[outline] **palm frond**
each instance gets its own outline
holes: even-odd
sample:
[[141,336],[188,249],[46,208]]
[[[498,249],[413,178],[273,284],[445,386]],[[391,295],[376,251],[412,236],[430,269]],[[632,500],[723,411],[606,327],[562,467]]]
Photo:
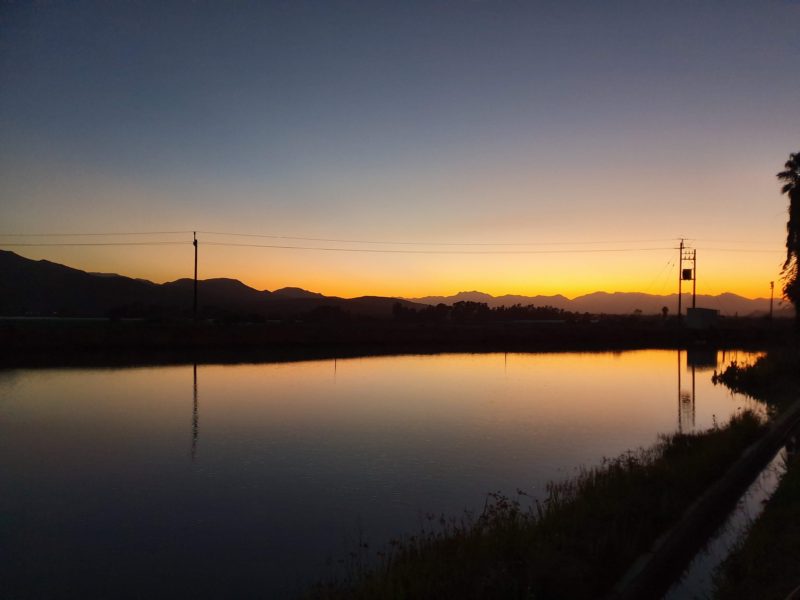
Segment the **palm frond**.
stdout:
[[796,327],[800,333],[800,152],[796,153],[790,153],[789,159],[785,164],[785,170],[777,174],[778,181],[784,182],[780,191],[789,196],[789,218],[787,222],[786,259],[783,265],[781,275],[784,282],[783,290],[784,296],[794,304],[796,312]]

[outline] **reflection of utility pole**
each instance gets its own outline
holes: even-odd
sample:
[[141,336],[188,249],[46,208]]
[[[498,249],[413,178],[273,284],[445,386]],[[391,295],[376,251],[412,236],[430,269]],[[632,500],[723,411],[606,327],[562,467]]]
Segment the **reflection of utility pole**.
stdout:
[[[694,430],[696,419],[696,366],[691,363],[691,392],[685,392],[681,390],[682,382],[681,378],[682,372],[682,353],[679,348],[678,353],[678,432],[683,433],[685,420],[690,430]],[[687,365],[692,361],[687,351]]]
[[197,371],[197,363],[195,362],[193,366],[193,404],[192,427],[192,435],[191,456],[193,462],[195,460],[199,431],[199,421],[198,398]]
[[678,429],[679,433],[682,433],[681,407],[681,351],[679,348],[677,352],[678,366]]
[[694,431],[695,423],[696,401],[695,369],[696,369],[694,364],[692,366],[692,387],[691,410],[691,422],[692,428]]
[[772,320],[773,316],[773,309],[774,287],[774,281],[770,281],[770,296],[769,315],[769,319]]

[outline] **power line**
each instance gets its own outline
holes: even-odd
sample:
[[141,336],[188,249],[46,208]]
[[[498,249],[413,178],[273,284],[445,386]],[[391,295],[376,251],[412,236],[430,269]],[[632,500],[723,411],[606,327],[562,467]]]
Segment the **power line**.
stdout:
[[663,277],[659,281],[656,293],[658,295],[663,295],[666,287],[669,283],[670,278],[673,274],[673,270],[678,266],[674,258],[669,267],[669,269],[664,272]]
[[[323,247],[268,244],[252,244],[228,242],[203,241],[204,245],[228,247],[241,247],[301,250],[311,251],[381,253],[409,254],[476,255],[553,254],[588,253],[640,252],[674,250],[673,247],[606,248],[578,248],[523,250],[421,250]],[[82,247],[105,246],[176,246],[192,244],[192,240],[182,241],[113,242],[12,242],[8,243],[0,241],[0,247]],[[785,250],[740,249],[726,248],[699,248],[708,252],[752,253],[780,254]]]
[[646,291],[650,291],[653,287],[661,278],[667,270],[673,263],[675,259],[669,258],[666,262],[662,268],[650,283],[645,289]]
[[[672,242],[676,238],[666,238],[643,240],[566,241],[552,242],[433,242],[373,240],[307,237],[271,234],[261,234],[230,232],[208,231],[196,230],[198,234],[292,240],[366,244],[430,246],[537,246],[560,245],[597,245],[643,243]],[[168,235],[193,234],[193,230],[179,230],[175,231],[105,232],[85,232],[81,233],[71,232],[19,233],[0,233],[0,237],[77,237],[98,236],[103,237],[122,236],[157,235]]]
[[240,237],[279,239],[302,241],[311,241],[341,243],[390,245],[433,246],[536,246],[559,245],[594,245],[674,242],[676,238],[644,240],[589,241],[569,242],[564,241],[560,242],[429,242],[407,241],[390,241],[355,239],[324,238],[263,234],[205,231],[197,230],[198,234]]
[[781,253],[785,252],[785,249],[773,249],[769,250],[765,249],[745,249],[723,248],[699,247],[696,249],[698,249],[710,252],[723,252],[746,253]]
[[192,231],[150,231],[148,232],[97,232],[75,233],[56,233],[52,232],[48,233],[0,233],[0,237],[78,237],[101,236],[107,237],[116,236],[158,235],[192,234]]
[[[774,243],[772,242],[760,241],[732,240],[719,240],[699,239],[695,239],[691,242],[696,242],[716,244],[732,244],[755,245],[766,245]],[[686,241],[690,241],[688,237]]]
[[327,251],[336,252],[412,254],[474,255],[546,254],[569,253],[630,252],[674,250],[674,248],[620,248],[610,249],[606,248],[590,249],[572,249],[488,251],[476,250],[412,250],[390,249],[356,248],[344,248],[276,245],[205,241],[204,245],[232,247],[245,247],[281,249]]
[[40,243],[8,243],[0,242],[0,246],[5,247],[62,247],[85,246],[156,246],[179,245],[188,245],[190,241],[183,242],[173,241],[154,241],[152,242],[75,242],[53,243],[44,242]]
[[[210,231],[196,231],[206,235],[302,241],[399,246],[464,247],[513,247],[598,246],[617,244],[647,244],[675,240],[671,239],[581,241],[533,242],[430,242],[332,238]],[[564,253],[620,252],[666,250],[675,248],[581,248],[534,250],[488,251],[451,251],[341,248],[301,246],[270,244],[250,244],[229,242],[203,241],[207,245],[349,252],[368,252],[422,254],[531,254]],[[0,233],[0,238],[40,238],[137,236],[158,235],[192,235],[192,230],[173,230],[175,231],[98,232]],[[3,247],[116,246],[175,245],[192,242],[188,241],[98,242],[0,242]],[[704,251],[743,253],[782,253],[784,249],[738,248],[724,248],[702,247]],[[706,240],[707,243],[762,244],[767,242]]]

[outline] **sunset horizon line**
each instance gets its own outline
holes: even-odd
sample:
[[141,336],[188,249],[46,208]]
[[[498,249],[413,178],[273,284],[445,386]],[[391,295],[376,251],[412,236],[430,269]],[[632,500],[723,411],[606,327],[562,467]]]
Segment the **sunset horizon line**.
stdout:
[[[479,294],[489,296],[494,299],[508,297],[534,298],[539,297],[550,298],[561,297],[571,301],[582,297],[600,294],[612,295],[619,294],[638,294],[655,297],[672,298],[677,297],[677,291],[646,291],[625,286],[618,288],[594,288],[590,290],[573,292],[557,291],[516,291],[498,290],[495,285],[484,286],[472,284],[451,287],[446,291],[434,292],[399,293],[383,292],[325,291],[327,286],[304,283],[270,284],[259,283],[254,277],[238,275],[224,275],[214,274],[209,276],[198,276],[198,282],[210,281],[224,279],[236,281],[256,291],[273,293],[285,289],[296,289],[329,297],[349,299],[364,297],[380,297],[411,301],[429,298],[450,298],[465,294]],[[184,280],[193,280],[191,274],[184,276],[151,277],[128,274],[121,272],[100,271],[84,266],[77,266],[49,258],[33,258],[0,246],[0,250],[9,252],[28,260],[43,261],[82,271],[88,274],[102,276],[118,276],[138,280],[144,280],[157,285],[162,285]],[[769,300],[769,296],[737,292],[729,288],[722,291],[699,291],[697,296],[716,297],[728,294],[751,300]],[[780,304],[783,299],[776,284],[775,303]],[[683,289],[683,297],[692,295],[690,290]]]

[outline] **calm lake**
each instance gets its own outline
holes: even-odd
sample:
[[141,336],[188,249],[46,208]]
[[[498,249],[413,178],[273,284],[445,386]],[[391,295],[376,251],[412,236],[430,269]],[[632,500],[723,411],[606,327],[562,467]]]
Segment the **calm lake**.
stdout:
[[636,447],[653,445],[659,433],[707,429],[741,409],[763,407],[710,382],[713,370],[732,360],[749,361],[755,355],[739,352],[688,353],[675,351],[648,350],[613,353],[419,355],[226,366],[209,365],[114,369],[0,370],[0,582],[9,597],[292,597],[310,582],[333,572],[336,562],[356,547],[360,536],[375,549],[396,536],[417,532],[426,512],[451,516],[480,511],[489,491],[542,495],[546,483]]

